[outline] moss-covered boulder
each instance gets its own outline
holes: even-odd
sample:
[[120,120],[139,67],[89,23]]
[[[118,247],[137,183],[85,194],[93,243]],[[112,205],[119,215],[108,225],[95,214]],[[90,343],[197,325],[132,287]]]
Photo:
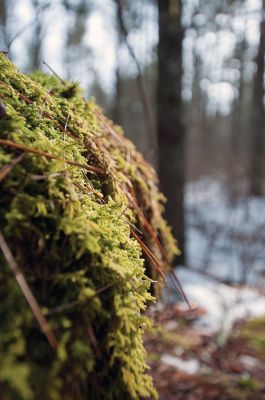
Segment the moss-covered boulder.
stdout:
[[[151,379],[148,375],[141,333],[150,325],[144,314],[147,305],[153,298],[150,293],[150,286],[153,280],[160,282],[177,250],[169,229],[161,215],[163,196],[158,192],[156,174],[118,128],[109,121],[95,104],[84,100],[77,85],[59,82],[54,77],[36,74],[31,78],[20,73],[4,55],[0,54],[0,325],[0,400],[31,400],[134,399],[156,397]],[[31,298],[24,294],[28,287],[36,304],[35,314]],[[35,319],[39,313],[41,321]]]

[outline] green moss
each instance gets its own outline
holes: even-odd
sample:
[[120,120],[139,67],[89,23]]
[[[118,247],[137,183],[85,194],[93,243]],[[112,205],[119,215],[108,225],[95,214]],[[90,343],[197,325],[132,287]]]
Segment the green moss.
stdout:
[[238,336],[243,339],[252,347],[257,351],[262,351],[265,355],[265,319],[264,317],[260,317],[248,321],[244,324],[239,333]]
[[253,380],[254,379],[246,378],[241,378],[238,380],[238,384],[240,388],[245,389],[255,390],[259,389],[260,385]]
[[191,351],[194,347],[194,340],[176,331],[170,331],[165,328],[161,325],[155,325],[157,326],[152,326],[152,327],[149,331],[149,335],[153,336],[155,338],[160,342],[167,346],[178,346],[182,348],[187,352]]
[[[154,299],[150,294],[151,278],[157,278],[156,273],[148,267],[139,244],[131,235],[131,227],[135,225],[144,232],[142,238],[159,259],[164,269],[168,269],[168,264],[154,239],[154,235],[160,238],[170,261],[177,250],[170,232],[161,215],[162,209],[161,196],[157,189],[155,173],[133,146],[102,114],[95,103],[84,101],[76,84],[60,84],[52,77],[37,73],[31,78],[22,74],[0,53],[0,96],[6,108],[6,116],[0,120],[0,138],[33,149],[72,161],[104,169],[104,175],[89,172],[83,168],[26,151],[22,159],[16,160],[22,152],[3,144],[0,148],[0,174],[8,168],[8,173],[0,183],[0,229],[45,315],[59,342],[56,352],[52,351],[40,330],[4,258],[0,251],[0,360],[0,382],[1,392],[6,400],[29,400],[38,398],[43,400],[122,399],[156,398],[156,392],[147,373],[146,356],[142,341],[142,334],[151,325],[144,313],[147,304]],[[146,228],[147,219],[152,229]]]

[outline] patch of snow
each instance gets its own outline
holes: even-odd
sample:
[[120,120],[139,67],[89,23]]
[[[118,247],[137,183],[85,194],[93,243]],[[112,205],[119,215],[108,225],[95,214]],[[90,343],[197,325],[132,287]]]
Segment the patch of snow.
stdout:
[[254,357],[246,355],[244,355],[239,358],[241,359],[239,359],[242,364],[244,364],[245,367],[249,369],[252,369],[260,365],[260,361],[258,360]]
[[265,296],[256,289],[245,287],[232,287],[218,282],[213,279],[207,277],[201,273],[190,270],[186,268],[177,268],[177,274],[187,296],[190,301],[205,309],[206,313],[200,317],[196,323],[205,333],[210,333],[214,332],[219,333],[220,342],[224,342],[235,321],[242,318],[248,318],[252,317],[265,316]]
[[174,349],[174,353],[178,356],[179,356],[183,355],[184,351],[184,349],[182,347],[178,346],[177,345]]
[[196,359],[184,360],[178,357],[173,356],[169,354],[163,354],[161,357],[161,361],[165,364],[167,365],[183,371],[189,374],[195,374],[199,372],[201,368],[201,366],[198,360]]
[[[188,264],[193,268],[206,270],[222,280],[232,282],[244,282],[261,287],[265,287],[265,199],[261,198],[241,196],[233,197],[225,185],[207,178],[203,178],[196,182],[187,185],[185,198],[187,226],[187,252]],[[242,186],[239,191],[244,192],[246,188]]]
[[176,330],[177,326],[178,328],[178,322],[174,320],[169,320],[169,321],[165,323],[165,329],[169,331],[173,331]]

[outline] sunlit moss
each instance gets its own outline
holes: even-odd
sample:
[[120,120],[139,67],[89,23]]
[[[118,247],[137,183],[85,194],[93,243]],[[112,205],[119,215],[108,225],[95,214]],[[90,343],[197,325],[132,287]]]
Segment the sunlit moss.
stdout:
[[[154,300],[150,294],[151,277],[157,278],[156,273],[147,276],[141,248],[130,232],[132,226],[144,227],[146,217],[154,233],[159,237],[170,261],[178,249],[162,216],[161,195],[157,189],[155,173],[133,146],[102,114],[94,102],[85,102],[77,85],[60,83],[53,77],[36,74],[31,78],[22,74],[0,53],[0,96],[6,108],[6,116],[0,120],[0,139],[9,141],[71,161],[99,167],[105,171],[103,175],[89,172],[83,168],[67,164],[63,161],[25,152],[16,164],[11,164],[22,152],[6,145],[0,146],[0,172],[9,166],[9,171],[0,184],[0,228],[59,342],[57,351],[53,352],[42,334],[4,258],[0,252],[0,361],[0,378],[1,394],[5,400],[134,399],[156,397],[151,378],[147,375],[146,356],[141,336],[150,323],[143,313],[148,302]],[[166,268],[167,264],[149,232],[144,231],[145,241]],[[142,216],[136,206],[135,200],[141,208]]]

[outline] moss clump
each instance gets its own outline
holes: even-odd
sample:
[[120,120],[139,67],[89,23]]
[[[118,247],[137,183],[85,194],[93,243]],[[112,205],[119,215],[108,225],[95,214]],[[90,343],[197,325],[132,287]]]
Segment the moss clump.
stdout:
[[259,354],[263,354],[264,357],[265,355],[265,317],[258,317],[256,318],[255,318],[245,322],[238,333],[237,336],[245,341],[247,345],[253,348],[254,350],[259,352]]
[[18,400],[133,399],[157,397],[151,379],[146,373],[145,352],[142,341],[142,333],[151,324],[143,314],[148,302],[154,300],[150,294],[151,279],[158,279],[157,269],[168,269],[168,263],[177,251],[172,236],[162,216],[162,196],[157,190],[155,173],[133,146],[111,122],[106,119],[96,105],[83,99],[77,86],[72,84],[59,85],[53,77],[37,74],[33,78],[20,74],[7,58],[0,54],[0,96],[6,110],[0,121],[0,230],[58,340],[58,345],[54,352],[41,332],[4,256],[0,250],[0,380],[1,400]]

